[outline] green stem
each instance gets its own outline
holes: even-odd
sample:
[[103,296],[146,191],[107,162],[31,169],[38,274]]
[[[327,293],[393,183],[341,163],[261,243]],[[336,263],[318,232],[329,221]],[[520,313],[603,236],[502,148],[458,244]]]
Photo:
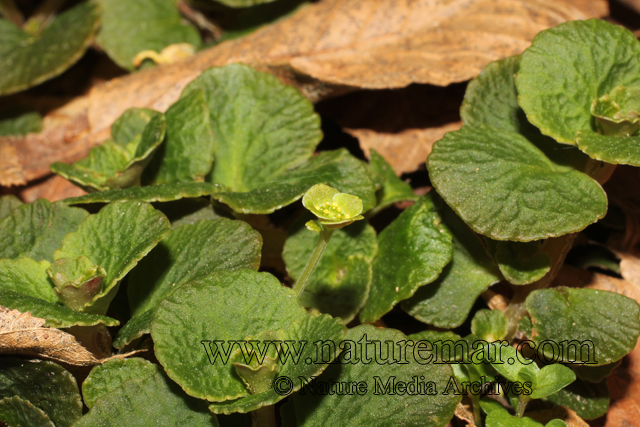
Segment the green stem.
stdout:
[[471,397],[472,407],[473,407],[474,423],[476,427],[483,427],[482,417],[480,404],[479,403],[479,397],[481,396],[475,396],[475,398]]
[[4,16],[15,24],[20,27],[24,24],[24,18],[22,14],[15,4],[14,0],[0,0],[0,15]]
[[252,418],[252,427],[276,427],[275,407],[273,404],[268,406],[264,406],[256,410],[251,412]]
[[527,396],[523,395],[520,395],[519,397],[516,415],[519,417],[523,417],[524,415],[525,410],[528,403],[531,399]]
[[332,236],[334,230],[323,228],[319,234],[319,238],[315,247],[302,273],[296,282],[293,288],[294,291],[298,297],[302,294],[316,267],[328,243]]

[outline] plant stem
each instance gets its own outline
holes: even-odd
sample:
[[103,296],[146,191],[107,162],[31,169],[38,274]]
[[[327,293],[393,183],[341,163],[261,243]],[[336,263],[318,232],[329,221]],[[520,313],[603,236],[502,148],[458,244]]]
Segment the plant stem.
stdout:
[[264,406],[256,410],[251,412],[252,418],[252,427],[276,427],[275,407],[273,404],[268,406]]
[[296,282],[293,288],[294,291],[298,297],[302,294],[316,267],[328,243],[332,236],[334,230],[323,228],[319,234],[319,238],[315,247],[311,255],[300,276]]
[[15,4],[14,0],[0,0],[0,15],[4,16],[15,24],[20,27],[24,24],[24,18],[22,14]]
[[470,396],[471,398],[473,410],[474,419],[474,423],[476,427],[483,427],[482,417],[480,404],[479,403],[479,397],[481,396],[474,396],[477,398],[474,398]]
[[523,417],[527,405],[530,400],[529,396],[521,395],[519,397],[517,409],[516,414],[519,417]]

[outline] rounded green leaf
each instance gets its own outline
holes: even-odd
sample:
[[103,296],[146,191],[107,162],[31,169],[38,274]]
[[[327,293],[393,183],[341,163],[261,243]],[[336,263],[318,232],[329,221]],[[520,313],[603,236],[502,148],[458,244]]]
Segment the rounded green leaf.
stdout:
[[160,51],[171,44],[188,43],[197,47],[201,44],[200,37],[196,28],[183,20],[176,6],[175,2],[163,0],[139,0],[135,2],[124,0],[98,0],[102,10],[100,31],[96,40],[109,56],[121,67],[131,71],[135,69],[133,62],[134,57],[140,52],[147,50]]
[[165,115],[152,110],[146,109],[131,108],[123,113],[121,117],[113,124],[111,129],[113,140],[109,140],[91,149],[87,157],[72,164],[54,163],[50,166],[52,171],[73,182],[88,192],[105,190],[113,188],[128,188],[139,184],[141,175],[145,167],[151,160],[151,156],[163,141],[166,129]]
[[133,317],[119,330],[117,335],[113,342],[114,348],[122,349],[122,348],[136,339],[150,333],[151,322],[155,316],[155,310],[150,310]]
[[62,202],[69,205],[99,203],[108,203],[123,200],[139,200],[147,202],[165,202],[177,200],[184,198],[195,198],[209,195],[222,190],[221,186],[216,184],[195,182],[189,182],[187,183],[174,183],[140,187],[138,186],[125,189],[115,189],[92,193],[73,198],[64,199]]
[[[297,361],[288,358],[279,360],[270,366],[262,364],[262,368],[270,368],[272,372],[263,383],[264,390],[232,401],[218,402],[213,403],[208,407],[212,412],[228,414],[235,412],[245,413],[257,409],[262,406],[271,405],[283,399],[288,394],[299,390],[302,386],[300,378],[309,379],[320,375],[339,352],[339,345],[347,331],[339,319],[334,319],[325,314],[318,316],[314,314],[305,317],[301,322],[293,322],[287,331],[278,331],[277,337],[283,340],[283,346],[278,355],[283,355],[284,348],[291,350],[291,344],[299,345],[304,343],[304,347],[300,347],[300,351],[296,357]],[[276,382],[277,378],[297,379],[288,390],[279,389]],[[235,364],[237,373],[241,375],[238,364]]]
[[[390,329],[377,329],[369,325],[363,325],[350,329],[342,346],[344,350],[340,357],[341,363],[332,365],[321,375],[309,383],[292,397],[293,404],[283,407],[284,416],[295,421],[292,426],[304,427],[318,426],[384,427],[394,425],[422,427],[426,426],[437,427],[446,425],[453,416],[456,405],[460,402],[461,396],[452,393],[444,394],[447,383],[453,376],[452,368],[446,364],[423,364],[416,361],[411,347],[407,347],[406,358],[397,363],[398,351],[393,357],[385,350],[380,354],[389,359],[364,362],[362,348],[367,344],[370,358],[372,349],[382,344],[382,348],[392,345],[398,348],[407,343],[407,337],[398,331]],[[366,393],[330,393],[329,381],[346,385],[339,387],[334,386],[334,390],[346,389],[350,384],[362,382],[366,383]],[[422,393],[412,392],[406,384],[424,384]],[[435,393],[427,394],[427,382],[433,382]],[[318,391],[322,383],[326,392]],[[402,387],[401,383],[405,383],[404,392]]]
[[617,137],[602,135],[596,133],[592,131],[577,131],[576,142],[580,149],[587,153],[594,159],[613,164],[626,164],[634,166],[640,166],[640,136]]
[[551,268],[551,260],[548,254],[541,252],[541,242],[508,242],[498,241],[496,244],[495,259],[502,273],[506,280],[513,284],[522,285],[532,283],[544,277]]
[[[260,273],[250,270],[239,270],[233,272],[217,271],[204,278],[192,282],[178,289],[165,298],[158,307],[151,331],[154,340],[156,356],[170,377],[180,384],[189,395],[212,401],[222,401],[246,396],[250,394],[231,364],[223,364],[220,359],[213,359],[218,363],[210,364],[209,354],[228,357],[231,350],[228,340],[242,340],[266,331],[286,330],[293,322],[303,320],[306,313],[291,290],[282,286],[276,278],[267,273]],[[215,341],[224,341],[224,345]]]
[[89,375],[82,384],[82,393],[84,401],[88,408],[91,408],[98,399],[110,392],[122,386],[125,381],[132,380],[140,380],[162,371],[157,365],[140,358],[131,358],[129,359],[112,359],[100,365],[94,367]]
[[203,90],[209,108],[211,124],[215,140],[212,182],[219,183],[234,191],[249,191],[279,178],[289,169],[302,163],[311,157],[316,146],[322,138],[319,116],[313,111],[313,105],[294,88],[281,83],[275,76],[257,71],[246,65],[234,64],[225,67],[208,69],[186,87],[182,95],[187,97],[192,91]]
[[58,303],[58,297],[54,291],[53,285],[49,280],[46,271],[50,264],[46,261],[37,262],[32,259],[24,257],[16,259],[0,259],[0,289],[14,291],[29,296],[42,299],[52,303]]
[[21,107],[10,107],[0,111],[0,136],[21,136],[26,135],[29,133],[39,133],[42,129],[42,116],[36,111],[29,108]]
[[533,391],[530,396],[531,399],[537,399],[546,397],[562,389],[572,383],[576,380],[576,374],[568,367],[557,363],[542,367],[536,374],[536,378]]
[[156,308],[162,299],[179,287],[196,278],[207,275],[217,270],[258,269],[260,264],[262,241],[260,234],[243,221],[219,218],[211,220],[200,221],[194,224],[181,226],[174,230],[164,239],[144,258],[139,263],[131,273],[128,294],[132,315],[136,316]]
[[379,234],[378,239],[379,251],[373,263],[373,278],[369,296],[360,314],[360,321],[365,322],[373,322],[389,311],[399,302],[412,296],[418,288],[434,281],[451,260],[453,251],[452,236],[448,228],[444,225],[431,196],[427,195],[406,210]]
[[[341,317],[346,324],[353,318],[364,304],[369,292],[372,272],[371,262],[377,252],[378,246],[375,230],[365,221],[359,221],[346,228],[335,230],[316,268],[299,300],[303,306],[316,308],[335,317]],[[305,218],[293,226],[285,243],[283,255],[289,276],[296,281],[302,272],[316,245],[318,234],[302,226]]]
[[98,9],[90,2],[84,2],[65,12],[56,17],[47,28],[38,34],[30,34],[17,27],[7,19],[0,19],[0,95],[4,95],[17,92],[36,85],[60,74],[72,65],[82,56],[92,40],[98,25]]
[[0,396],[17,396],[28,401],[38,408],[45,412],[57,427],[68,427],[82,415],[82,403],[75,378],[66,370],[58,364],[48,361],[44,361],[9,358],[3,358],[0,368]]
[[0,421],[11,427],[15,426],[20,427],[24,426],[33,427],[56,427],[46,413],[32,404],[32,403],[17,396],[0,398]]
[[607,208],[606,194],[597,182],[581,172],[560,167],[552,162],[537,148],[523,136],[486,126],[474,127],[465,126],[461,130],[449,133],[435,144],[427,162],[432,183],[445,200],[474,231],[497,240],[529,241],[555,237],[579,231],[604,216]]
[[145,171],[143,177],[143,182],[155,184],[202,181],[211,170],[213,161],[214,138],[210,125],[209,110],[202,91],[194,91],[173,104],[166,112],[167,130],[165,142],[160,148]]
[[132,426],[143,427],[155,427],[160,425],[173,426],[183,425],[193,427],[217,427],[218,423],[215,416],[208,411],[205,402],[186,395],[177,384],[171,381],[162,371],[158,370],[150,375],[139,379],[133,378],[123,382],[120,386],[98,398],[88,413],[75,423],[73,427],[128,427]]
[[577,379],[576,381],[544,399],[555,404],[564,406],[575,411],[577,415],[586,420],[592,420],[600,417],[606,414],[609,408],[610,398],[609,390],[606,381],[595,384]]
[[100,315],[83,313],[75,311],[62,305],[53,303],[40,298],[33,297],[9,290],[0,289],[0,306],[17,310],[23,313],[29,312],[33,316],[38,318],[45,319],[45,326],[59,328],[66,328],[74,326],[91,326],[99,324],[103,324],[107,326],[115,326],[119,325],[119,321],[112,318]]
[[52,262],[54,251],[59,248],[65,235],[75,230],[80,222],[89,215],[86,211],[79,208],[71,208],[60,202],[51,203],[45,199],[40,199],[32,203],[19,206],[12,210],[9,215],[0,221],[0,258],[16,258],[20,256],[26,256],[37,261],[46,260]]
[[375,187],[367,172],[366,164],[352,156],[345,148],[332,151],[322,152],[318,155],[313,157],[299,166],[268,182],[255,186],[252,190],[244,192],[220,192],[211,196],[228,205],[236,212],[258,214],[271,213],[298,200],[314,185],[323,183],[331,186],[342,192],[357,196],[362,200],[363,212],[372,208],[376,205]]
[[115,295],[119,281],[163,238],[170,232],[170,224],[166,217],[147,203],[135,200],[114,202],[106,206],[97,214],[87,217],[78,227],[76,231],[65,236],[61,249],[57,250],[54,255],[55,259],[69,258],[74,259],[84,256],[95,265],[102,267],[106,273],[100,290],[84,307],[85,311],[102,314],[106,312],[107,307]]
[[571,21],[539,33],[534,39],[531,46],[523,53],[519,71],[516,77],[520,105],[526,113],[528,120],[544,133],[563,143],[575,145],[576,131],[595,131],[591,109],[592,103],[619,86],[635,87],[640,86],[640,44],[632,33],[620,26],[594,19],[584,21]]
[[481,293],[491,285],[501,280],[501,275],[493,260],[489,257],[481,240],[451,209],[445,208],[440,212],[444,222],[453,235],[453,254],[451,262],[446,266],[436,281],[417,290],[414,296],[407,300],[402,302],[401,308],[415,318],[423,322],[444,328],[452,328],[460,326],[467,318],[473,305]]
[[13,195],[6,195],[0,197],[0,221],[10,215],[13,210],[19,207],[24,204],[20,199]]
[[[563,287],[533,291],[526,299],[526,308],[533,321],[533,339],[539,346],[539,353],[552,360],[567,362],[578,360],[596,366],[615,362],[631,351],[635,346],[640,334],[640,306],[631,298],[612,292],[588,289],[578,289]],[[543,341],[546,345],[540,346]]]
[[414,194],[410,185],[399,178],[389,163],[375,150],[371,148],[370,153],[370,168],[373,173],[375,180],[380,187],[377,192],[377,204],[375,210],[377,212],[397,202],[408,200],[415,200],[419,197]]
[[506,336],[508,328],[508,321],[505,315],[499,310],[489,310],[483,309],[476,312],[471,323],[471,330],[472,334],[481,339],[490,342],[501,340]]

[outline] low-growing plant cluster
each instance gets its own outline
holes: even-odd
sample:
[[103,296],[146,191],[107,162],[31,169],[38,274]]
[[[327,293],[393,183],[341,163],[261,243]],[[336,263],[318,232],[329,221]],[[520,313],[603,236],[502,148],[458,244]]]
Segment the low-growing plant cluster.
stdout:
[[[87,191],[86,195],[51,203],[43,199],[26,205],[10,195],[0,198],[0,328],[7,339],[0,338],[0,420],[11,426],[327,426],[444,426],[463,412],[477,426],[563,426],[569,419],[546,409],[564,406],[588,421],[604,415],[610,406],[606,379],[635,346],[640,334],[640,305],[622,294],[552,283],[578,233],[605,217],[608,199],[602,187],[617,164],[640,166],[640,44],[631,32],[600,20],[572,21],[540,33],[523,54],[494,62],[469,83],[461,110],[463,127],[436,142],[426,164],[433,190],[418,197],[375,150],[367,163],[344,149],[315,152],[323,136],[318,114],[302,94],[272,76],[240,64],[208,69],[186,87],[180,98],[163,113],[149,109],[129,108],[111,127],[111,137],[74,164],[53,163],[50,169]],[[506,307],[482,308],[487,291],[508,296]]]

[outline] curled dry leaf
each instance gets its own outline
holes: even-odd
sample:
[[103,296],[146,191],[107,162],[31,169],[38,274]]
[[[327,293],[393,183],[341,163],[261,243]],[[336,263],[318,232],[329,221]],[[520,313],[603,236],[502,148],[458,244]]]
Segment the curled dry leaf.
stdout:
[[[228,41],[177,63],[155,68],[114,80],[93,90],[89,96],[87,108],[69,119],[63,130],[47,129],[40,135],[21,138],[0,139],[0,145],[8,144],[16,148],[17,168],[0,171],[0,184],[9,185],[32,180],[49,174],[48,166],[55,161],[71,162],[83,157],[90,148],[104,139],[110,125],[125,110],[131,107],[146,107],[164,111],[177,99],[183,88],[203,70],[212,66],[240,62],[274,73],[284,81],[298,87],[306,96],[315,101],[335,94],[361,88],[399,88],[414,83],[445,85],[473,78],[490,61],[522,52],[538,32],[568,20],[604,16],[607,12],[607,2],[602,0],[446,0],[435,2],[428,0],[411,1],[383,0],[366,2],[354,0],[325,0],[303,8],[291,17],[261,29],[244,38]],[[88,124],[83,130],[77,127],[83,120]]]
[[30,313],[22,313],[17,310],[11,310],[0,306],[0,354],[22,354],[39,357],[78,366],[93,366],[101,362],[79,344],[73,336],[59,329],[44,327],[45,319],[33,317]]

